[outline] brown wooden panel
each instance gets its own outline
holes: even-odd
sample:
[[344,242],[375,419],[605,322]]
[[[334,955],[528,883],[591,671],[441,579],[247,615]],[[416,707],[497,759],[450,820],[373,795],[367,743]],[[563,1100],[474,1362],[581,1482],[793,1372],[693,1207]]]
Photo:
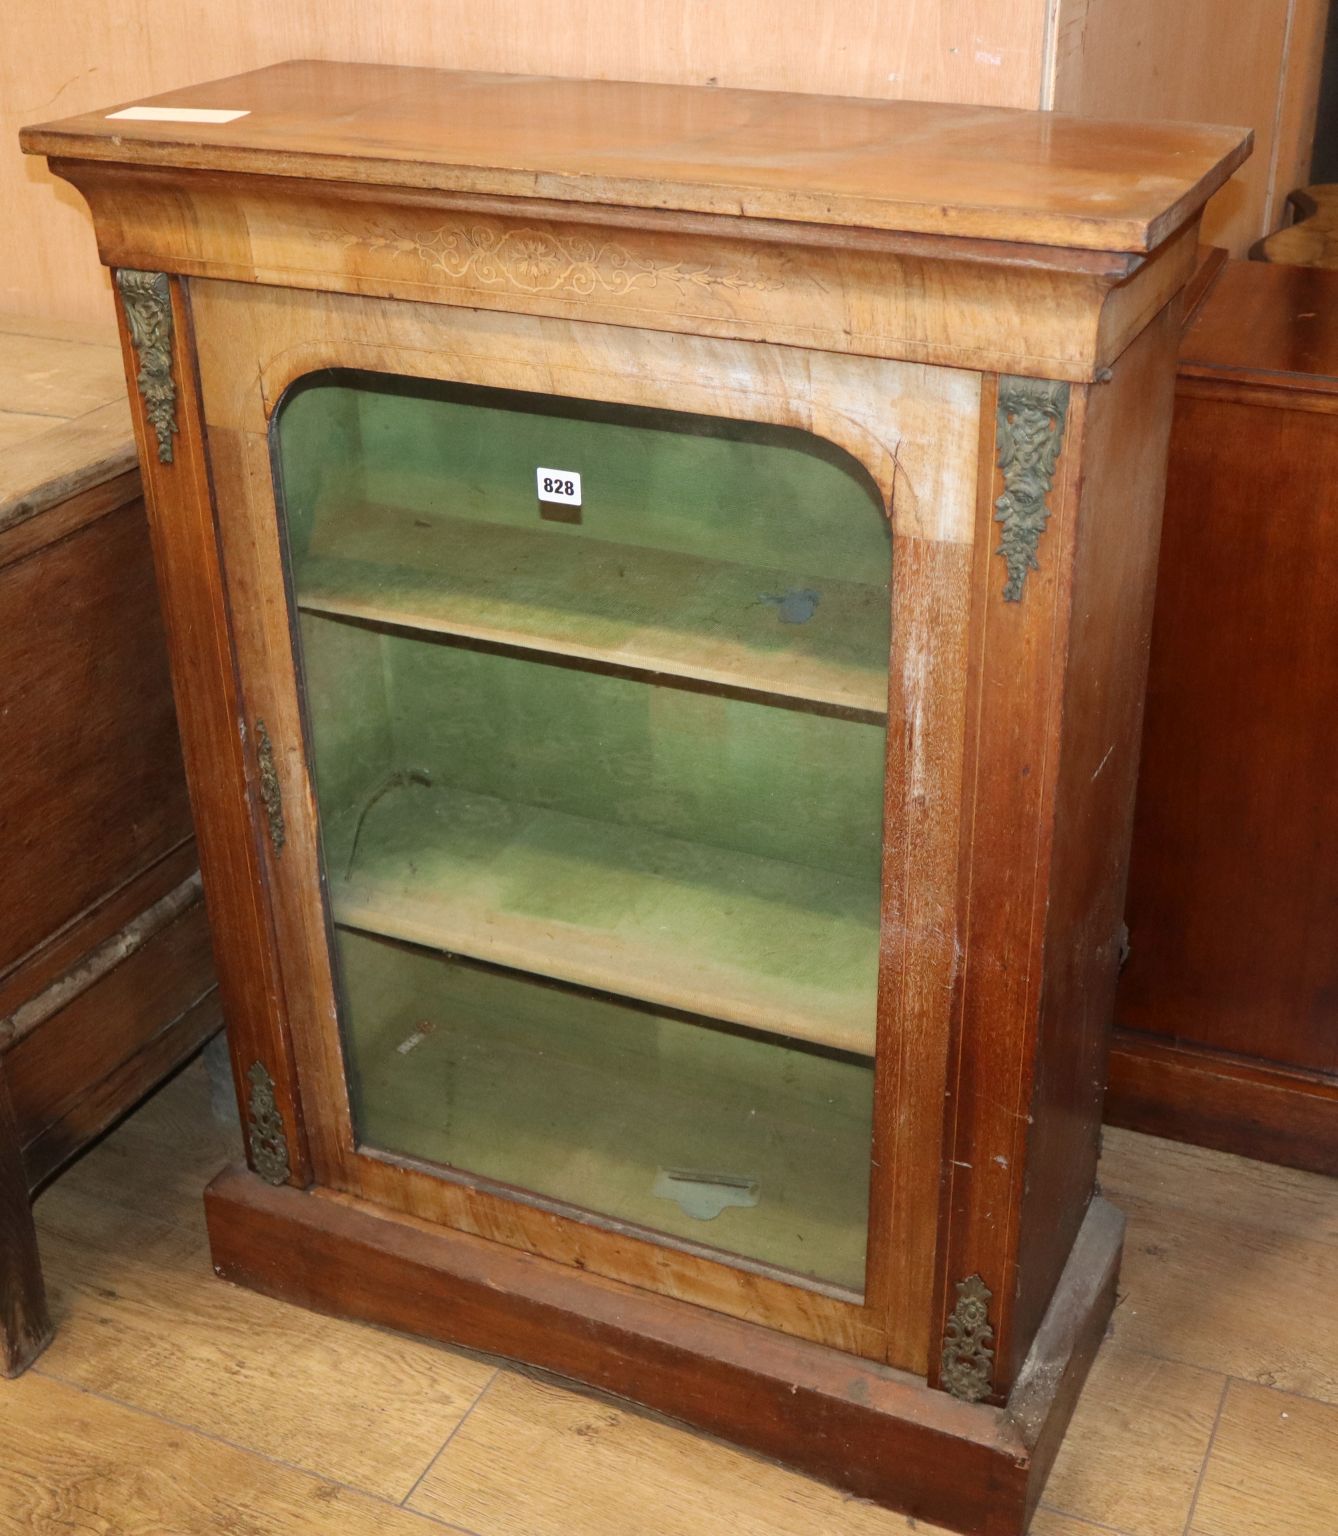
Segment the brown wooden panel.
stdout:
[[[1274,266],[1252,262],[1229,262],[1216,280],[1208,298],[1185,333],[1180,350],[1180,377],[1241,374],[1282,387],[1303,382],[1313,387],[1338,390],[1338,272],[1305,266]],[[1297,375],[1291,381],[1278,375]]]
[[[52,163],[87,198],[97,220],[100,252],[107,263],[260,286],[279,307],[283,288],[295,288],[644,327],[700,337],[739,338],[963,368],[1085,380],[1098,376],[1186,280],[1196,259],[1193,219],[1145,257],[876,231],[644,210],[592,210],[552,199],[480,198],[448,192],[429,202],[419,190],[365,189],[351,205],[344,190],[287,176],[242,176],[216,171],[173,173],[159,169],[61,160]],[[543,253],[540,282],[510,253],[536,249]],[[438,251],[458,249],[462,259],[442,260]],[[478,259],[484,248],[502,253],[496,261]]]
[[1020,1360],[1049,1302],[1095,1184],[1101,1114],[1118,972],[1173,390],[1173,363],[1180,318],[1178,302],[1168,306],[1127,353],[1111,384],[1088,392],[1084,450],[1086,464],[1100,467],[1084,477],[1074,534],[1072,606],[1069,621],[1042,984],[1017,1255],[1021,1283],[1012,1342],[1013,1359]]
[[[218,1176],[206,1196],[210,1243],[220,1274],[286,1299],[526,1360],[606,1392],[630,1395],[673,1416],[756,1447],[857,1493],[914,1514],[926,1513],[979,1536],[1018,1536],[1032,1463],[1027,1441],[1002,1414],[932,1393],[894,1370],[515,1253],[463,1235],[380,1218],[361,1202],[268,1188],[237,1169]],[[1111,1250],[1102,1249],[1099,1284],[1074,1296],[1082,1319],[1065,1336],[1068,1349],[1055,1381],[1073,1356],[1078,1382],[1112,1296]],[[1056,1396],[1050,1391],[1034,1402],[1038,1425],[1048,1422]],[[289,1263],[300,1248],[304,1263]]]
[[1020,602],[1006,601],[994,505],[1004,486],[998,468],[997,411],[982,419],[967,702],[966,753],[963,776],[956,932],[960,948],[954,983],[954,1033],[948,1060],[941,1229],[934,1305],[927,1319],[930,1379],[937,1382],[947,1319],[956,1303],[956,1284],[978,1274],[992,1295],[990,1310],[995,1349],[993,1401],[1003,1401],[1011,1376],[1011,1321],[1018,1283],[1015,1271],[1017,1207],[1026,1161],[1026,1135],[1041,981],[1041,937],[1047,900],[1054,779],[1051,749],[1062,684],[1064,633],[1071,578],[1071,543],[1083,449],[1084,390],[1070,391],[1064,442],[1049,497],[1049,521]]
[[1128,910],[1131,952],[1119,992],[1120,1023],[1127,1029],[1304,1069],[1338,1073],[1338,710],[1338,497],[1338,417],[1290,409],[1282,393],[1272,409],[1221,399],[1182,398],[1177,402]]
[[[956,927],[958,824],[962,791],[972,546],[903,538],[894,542],[894,607],[885,788],[882,951],[879,980],[880,1041],[876,1085],[870,1237],[870,1300],[886,1317],[887,1359],[905,1369],[927,1375],[931,1356],[924,1322],[932,1306],[939,1227],[941,1168],[924,1150],[942,1146],[948,1047],[947,1014],[959,957]],[[982,421],[993,421],[994,392],[986,387],[981,402]]]
[[[257,1060],[274,1081],[287,1143],[291,1177],[303,1184],[309,1176],[290,1042],[287,1036],[258,840],[262,823],[254,728],[249,729],[236,675],[227,602],[224,594],[188,309],[178,283],[171,283],[171,363],[176,431],[171,441],[172,456],[165,461],[138,389],[132,401],[159,592],[172,662],[172,676],[222,998],[242,1116],[247,1116],[247,1072]],[[137,377],[139,362],[121,310],[121,336],[127,377]]]
[[1125,1229],[1125,1215],[1114,1206],[1099,1197],[1090,1202],[1058,1284],[1009,1397],[1007,1414],[1031,1450],[1028,1508],[1033,1511],[1040,1500],[1051,1469],[1115,1307]]
[[864,1497],[978,1536],[1020,1536],[1112,1307],[1123,1221],[1110,1207],[1098,1202],[1065,1277],[1060,1300],[1048,1316],[1015,1403],[1005,1412],[957,1401],[898,1371],[458,1234],[391,1217],[351,1198],[270,1188],[235,1168],[218,1176],[205,1196],[211,1247],[220,1275],[285,1299],[524,1360],[599,1390],[629,1397],[707,1430],[744,1443]]
[[[35,1184],[136,1100],[128,1095],[105,1119],[102,1108],[111,1091],[102,1086],[214,988],[209,932],[203,904],[197,901],[185,914],[158,932],[142,947],[18,1041],[3,1057],[21,1141],[29,1162],[29,1184]],[[38,1169],[31,1148],[56,1125],[64,1126],[61,1135],[49,1142]]]
[[1338,796],[1330,769],[1338,739],[1328,702],[1338,688],[1338,585],[1330,577],[1338,525],[1331,485],[1338,443],[1338,272],[1237,262],[1223,270],[1183,337],[1129,900],[1132,952],[1119,989],[1120,1018],[1105,1117],[1114,1123],[1319,1171],[1338,1170],[1338,880],[1331,869],[1338,846]]
[[[963,811],[961,1014],[950,1076],[944,1237],[930,1367],[961,1281],[978,1273],[991,1292],[996,1401],[1013,1381],[1054,1292],[1094,1188],[1100,1111],[1117,968],[1170,408],[1178,306],[1166,309],[1119,362],[1112,382],[1070,394],[1066,439],[1049,500],[1050,516],[1020,603],[1004,602],[997,531],[984,525],[977,540],[976,611],[970,696],[977,701]],[[992,517],[1001,482],[982,473],[982,524]],[[982,469],[996,461],[994,441]]]
[[25,1161],[31,1186],[39,1189],[167,1080],[223,1028],[224,1020],[216,984],[208,992],[177,1018],[150,1035],[102,1080],[94,1083],[25,1147]]
[[0,674],[6,678],[6,718],[0,738],[0,781],[5,784],[0,823],[6,856],[0,863],[0,905],[7,915],[0,941],[0,970],[190,835],[191,829],[142,503],[136,499],[63,539],[0,570],[0,608],[8,616],[0,631]]
[[[0,525],[0,566],[7,566],[57,542],[114,510],[141,497],[138,471],[132,468],[89,482],[89,476],[106,465],[87,466],[67,461],[74,460],[73,445],[62,440],[65,463],[52,464],[46,454],[52,449],[46,433],[22,446],[36,463],[15,465],[19,450],[9,450],[0,461]],[[77,423],[60,423],[62,438],[74,433],[98,411]],[[8,497],[10,485],[17,487],[15,495]],[[43,478],[42,470],[52,471],[51,478]]]
[[1232,1056],[1201,1047],[1178,1045],[1153,1035],[1117,1029],[1113,1045],[1105,1113],[1107,1123],[1338,1178],[1338,1079]]
[[626,1396],[846,1485],[862,1496],[895,1501],[910,1513],[922,1510],[925,1488],[943,1484],[950,1465],[952,1490],[933,1512],[965,1531],[1015,1532],[1026,1479],[1025,1448],[992,1410],[926,1392],[910,1377],[886,1367],[461,1234],[384,1216],[349,1198],[266,1188],[256,1177],[232,1169],[216,1178],[205,1196],[212,1254],[219,1274],[289,1300],[530,1362],[592,1387]]
[[147,868],[140,871],[29,955],[0,980],[0,1019],[8,1017],[66,973],[82,963],[88,955],[177,887],[199,869],[193,837],[189,839]]

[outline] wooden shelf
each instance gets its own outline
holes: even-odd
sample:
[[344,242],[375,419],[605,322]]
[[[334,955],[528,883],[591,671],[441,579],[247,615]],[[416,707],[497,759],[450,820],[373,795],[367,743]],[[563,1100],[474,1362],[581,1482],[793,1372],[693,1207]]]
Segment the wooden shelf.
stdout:
[[323,505],[316,519],[317,538],[297,569],[298,604],[305,611],[460,636],[787,698],[883,720],[886,714],[888,597],[886,586],[818,579],[674,552],[593,539],[547,524],[534,529],[419,513],[403,508],[350,502]]
[[800,1064],[773,1043],[707,1029],[623,1004],[340,931],[358,1138],[361,1144],[451,1167],[613,1218],[858,1290],[863,1287],[872,1110],[872,1064],[810,1054]]
[[328,830],[327,859],[334,915],[341,925],[857,1054],[874,1054],[879,896],[878,883],[457,790],[407,783],[391,787]]

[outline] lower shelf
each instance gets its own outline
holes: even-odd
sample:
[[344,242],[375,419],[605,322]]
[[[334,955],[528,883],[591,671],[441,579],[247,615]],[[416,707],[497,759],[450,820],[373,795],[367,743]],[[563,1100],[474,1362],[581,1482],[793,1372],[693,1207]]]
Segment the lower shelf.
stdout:
[[345,926],[860,1055],[874,1055],[880,895],[876,882],[454,789],[399,781],[333,828],[326,847],[334,917]]
[[873,1090],[871,1063],[830,1057],[684,1020],[347,932],[339,934],[347,1051],[359,1140],[365,1145],[452,1167],[634,1225],[858,1292],[864,1287]]

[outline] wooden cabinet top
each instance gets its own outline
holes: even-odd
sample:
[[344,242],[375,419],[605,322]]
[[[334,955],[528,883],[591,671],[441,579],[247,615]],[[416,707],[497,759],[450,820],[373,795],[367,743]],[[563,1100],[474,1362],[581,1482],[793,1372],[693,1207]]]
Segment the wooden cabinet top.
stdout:
[[[141,117],[90,113],[24,130],[24,149],[59,159],[272,176],[866,229],[1125,253],[1152,250],[1195,213],[1250,152],[1251,135],[1245,130],[1174,123],[1120,123],[1017,110],[700,87],[501,75],[390,66],[294,61],[134,103]],[[242,113],[228,121],[207,121],[209,113]]]

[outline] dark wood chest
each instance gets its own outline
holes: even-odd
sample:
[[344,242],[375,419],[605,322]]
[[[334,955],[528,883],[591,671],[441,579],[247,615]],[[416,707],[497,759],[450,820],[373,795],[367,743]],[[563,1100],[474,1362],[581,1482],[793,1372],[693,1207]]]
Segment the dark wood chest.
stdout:
[[1130,955],[1121,982],[1107,1117],[1117,1124],[1333,1174],[1338,1173],[1338,272],[1232,261],[1213,284],[1184,336],[1180,356],[1129,893]]
[[220,1019],[148,533],[119,349],[112,338],[86,327],[0,316],[0,672],[4,716],[0,734],[0,1219],[0,1366],[20,1370],[45,1339],[47,1328],[29,1206],[34,1192],[217,1030]]

